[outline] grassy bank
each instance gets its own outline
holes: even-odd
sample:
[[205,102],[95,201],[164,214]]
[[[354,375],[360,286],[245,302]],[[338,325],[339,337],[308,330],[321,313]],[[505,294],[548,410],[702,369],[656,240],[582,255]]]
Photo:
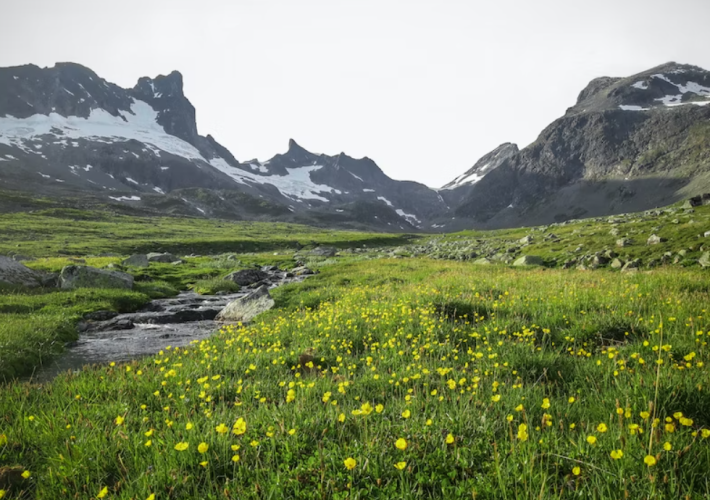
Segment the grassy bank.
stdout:
[[247,328],[232,326],[186,350],[166,348],[154,358],[63,376],[46,386],[9,385],[0,394],[0,467],[13,467],[16,475],[8,494],[13,498],[432,498],[697,498],[710,495],[706,472],[710,464],[710,396],[708,392],[708,273],[678,269],[631,274],[474,266],[464,263],[419,259],[383,260],[326,265],[319,276],[274,291],[278,307]]

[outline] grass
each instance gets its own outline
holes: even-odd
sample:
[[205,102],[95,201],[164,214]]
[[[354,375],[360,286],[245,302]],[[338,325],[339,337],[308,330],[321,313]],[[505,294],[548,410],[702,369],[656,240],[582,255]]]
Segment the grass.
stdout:
[[12,498],[95,498],[105,489],[107,498],[323,498],[698,498],[710,495],[706,472],[710,464],[708,371],[708,273],[679,269],[633,274],[472,266],[466,263],[420,259],[384,259],[323,266],[318,276],[274,290],[277,308],[249,327],[231,326],[188,349],[166,349],[153,357],[122,365],[91,368],[77,375],[64,375],[44,387],[10,384],[0,395],[0,465],[31,473],[8,491]]
[[[710,275],[696,264],[707,245],[697,236],[709,228],[710,206],[688,212],[676,207],[664,212],[628,215],[623,223],[600,218],[551,227],[419,237],[324,231],[295,225],[141,218],[59,209],[0,216],[0,252],[40,257],[26,265],[45,272],[57,272],[77,255],[96,268],[120,264],[123,257],[96,254],[156,250],[176,252],[185,262],[129,269],[136,279],[136,290],[0,290],[0,379],[30,372],[76,337],[74,325],[84,314],[98,310],[134,311],[152,298],[169,296],[187,288],[210,293],[232,290],[220,279],[230,271],[264,265],[292,268],[299,260],[320,271],[319,275],[272,290],[276,307],[248,326],[233,325],[187,348],[167,347],[152,357],[64,374],[44,386],[9,381],[0,388],[0,490],[8,498],[147,499],[240,498],[428,498],[512,499],[517,498],[710,498],[710,406],[708,358]],[[632,274],[603,269],[592,271],[471,265],[471,254],[502,253],[512,246],[557,268],[571,256],[614,248],[616,238],[632,236],[637,244],[617,250],[623,259],[659,260],[665,252],[687,251],[683,261]],[[302,248],[323,244],[350,249],[333,258],[312,257]],[[645,240],[653,232],[669,241],[648,247]],[[533,244],[521,246],[518,239],[533,234]],[[550,231],[558,236],[556,242],[543,238]]]
[[128,255],[132,253],[169,252],[180,254],[206,254],[262,252],[306,246],[329,245],[339,247],[394,245],[408,242],[410,236],[329,230],[294,224],[255,222],[239,222],[171,217],[137,217],[117,214],[104,211],[51,208],[44,210],[0,215],[0,255],[20,254],[32,257],[43,257],[61,255],[85,256],[106,253]]

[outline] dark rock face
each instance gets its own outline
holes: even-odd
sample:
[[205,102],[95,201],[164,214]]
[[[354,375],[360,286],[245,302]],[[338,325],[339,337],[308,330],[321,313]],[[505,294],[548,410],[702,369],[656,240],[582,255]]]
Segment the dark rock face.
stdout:
[[[477,225],[488,227],[543,224],[576,218],[642,210],[679,201],[681,188],[694,185],[695,179],[710,170],[710,151],[705,145],[710,138],[710,106],[693,104],[706,100],[710,93],[710,73],[698,68],[670,64],[624,79],[597,79],[583,91],[576,106],[545,129],[533,144],[511,157],[474,186],[469,196],[456,210],[456,216],[472,218]],[[682,97],[683,104],[668,106],[655,95],[672,90]],[[628,95],[647,94],[645,108],[637,110],[640,100],[627,100]],[[708,91],[681,93],[681,90],[706,86]],[[664,78],[677,82],[668,83]]]

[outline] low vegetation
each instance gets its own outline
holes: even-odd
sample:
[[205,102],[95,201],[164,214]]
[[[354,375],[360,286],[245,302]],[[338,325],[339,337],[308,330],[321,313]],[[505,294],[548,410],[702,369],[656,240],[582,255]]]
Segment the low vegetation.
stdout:
[[[210,338],[181,349],[167,346],[153,357],[61,375],[49,384],[7,383],[0,393],[0,488],[8,498],[190,499],[195,498],[700,498],[710,496],[706,474],[710,464],[710,406],[708,358],[710,275],[695,262],[687,267],[661,263],[653,270],[620,273],[612,269],[580,270],[485,265],[415,255],[427,240],[393,248],[361,250],[364,239],[347,243],[343,232],[329,237],[344,249],[340,257],[310,258],[319,275],[272,290],[276,307],[249,325],[227,325]],[[56,343],[70,335],[74,320],[92,309],[135,309],[150,298],[193,287],[216,292],[225,271],[257,265],[294,266],[293,250],[187,258],[183,265],[157,264],[133,272],[137,279],[136,291],[6,292],[0,295],[3,326],[15,317],[0,343],[12,342],[14,332],[44,331],[32,325],[52,323]],[[446,236],[438,244],[469,238],[470,245],[501,247],[531,233],[528,229],[494,234],[485,242],[482,233]],[[578,237],[574,230],[608,233],[601,220],[596,231],[584,221],[557,230],[560,239]],[[27,262],[34,268],[55,272],[69,261],[65,256]],[[99,267],[121,261],[117,256],[86,260]],[[683,247],[703,245],[696,226]],[[552,247],[544,262],[560,266],[563,260]],[[522,247],[533,256],[542,236]]]

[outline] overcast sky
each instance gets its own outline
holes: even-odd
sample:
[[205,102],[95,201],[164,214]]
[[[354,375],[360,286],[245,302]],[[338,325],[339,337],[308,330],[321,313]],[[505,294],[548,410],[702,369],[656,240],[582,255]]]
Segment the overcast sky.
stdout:
[[0,0],[0,67],[33,63],[43,67],[70,60],[90,67],[101,76],[124,87],[132,87],[139,77],[166,74],[177,68],[184,76],[186,95],[196,107],[199,133],[213,135],[241,161],[256,158],[263,160],[286,150],[289,137],[313,152],[371,157],[391,178],[416,180],[437,188],[468,169],[481,156],[504,142],[516,142],[521,148],[532,142],[545,126],[564,113],[590,79],[599,76],[626,76],[672,60],[710,68],[710,0],[676,0],[672,3],[650,0],[293,0],[123,0],[117,3],[92,0]]

